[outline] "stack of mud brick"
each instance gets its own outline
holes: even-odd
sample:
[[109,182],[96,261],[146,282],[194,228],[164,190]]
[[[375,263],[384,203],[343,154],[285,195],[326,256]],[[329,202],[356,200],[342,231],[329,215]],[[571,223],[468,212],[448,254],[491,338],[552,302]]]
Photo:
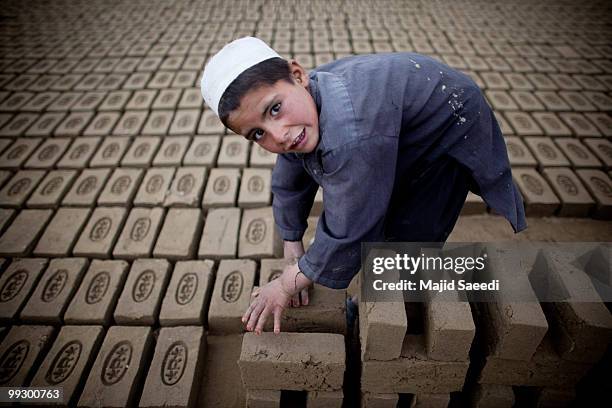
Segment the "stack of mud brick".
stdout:
[[[509,256],[502,251],[489,251],[488,266],[503,278],[499,285],[512,285],[512,297],[500,294],[486,302],[474,303],[474,314],[477,325],[477,339],[471,355],[470,384],[466,388],[467,398],[473,407],[503,407],[522,406],[555,407],[570,406],[575,397],[575,386],[604,354],[612,338],[612,317],[601,299],[589,275],[576,270],[575,259],[560,250],[548,248],[519,260]],[[538,302],[546,297],[554,301]]]
[[459,300],[458,292],[450,292],[437,296],[432,295],[421,302],[412,301],[406,302],[401,291],[385,301],[370,302],[360,298],[359,311],[359,335],[361,346],[361,406],[365,408],[396,407],[399,401],[400,406],[423,407],[447,407],[452,393],[462,391],[470,363],[469,353],[475,333],[475,327],[469,303]]

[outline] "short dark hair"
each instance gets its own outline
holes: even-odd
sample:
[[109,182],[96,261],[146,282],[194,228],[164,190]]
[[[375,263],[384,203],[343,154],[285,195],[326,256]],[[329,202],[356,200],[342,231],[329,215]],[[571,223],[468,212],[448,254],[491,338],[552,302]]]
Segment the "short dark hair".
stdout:
[[227,121],[230,113],[239,107],[241,98],[249,92],[262,86],[273,86],[277,81],[284,80],[293,84],[289,62],[282,58],[276,57],[265,60],[249,68],[243,72],[230,84],[221,97],[218,108],[219,117],[223,124],[229,128]]

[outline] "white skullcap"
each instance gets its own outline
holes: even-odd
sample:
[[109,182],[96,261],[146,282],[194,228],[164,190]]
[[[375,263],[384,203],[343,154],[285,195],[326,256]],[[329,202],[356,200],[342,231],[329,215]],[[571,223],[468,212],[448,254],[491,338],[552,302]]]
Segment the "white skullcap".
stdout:
[[249,68],[265,60],[280,56],[262,40],[252,37],[243,37],[227,44],[209,60],[205,67],[201,81],[201,93],[207,105],[219,116],[218,109],[220,100],[227,87],[243,72]]

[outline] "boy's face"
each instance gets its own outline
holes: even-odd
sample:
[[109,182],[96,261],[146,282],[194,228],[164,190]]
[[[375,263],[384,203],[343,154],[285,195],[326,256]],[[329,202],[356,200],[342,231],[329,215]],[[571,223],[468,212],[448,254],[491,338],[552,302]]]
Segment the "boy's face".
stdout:
[[228,118],[228,123],[231,129],[247,138],[256,142],[264,149],[274,153],[284,153],[291,152],[308,153],[314,150],[317,145],[319,138],[318,114],[315,103],[308,90],[308,76],[305,71],[295,60],[289,61],[294,84],[290,84],[285,81],[279,81],[272,86],[263,86],[252,90],[242,97],[239,108],[231,112]]

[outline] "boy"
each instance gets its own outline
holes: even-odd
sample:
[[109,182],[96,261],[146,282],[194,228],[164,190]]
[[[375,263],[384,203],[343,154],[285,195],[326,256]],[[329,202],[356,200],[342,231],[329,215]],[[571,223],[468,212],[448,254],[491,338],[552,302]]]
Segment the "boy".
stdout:
[[[504,141],[498,125],[479,88],[470,78],[429,57],[411,53],[397,53],[353,56],[323,65],[308,73],[294,60],[287,62],[261,40],[249,36],[231,42],[213,56],[205,68],[200,89],[206,102],[228,128],[278,155],[272,178],[274,219],[284,240],[285,259],[292,259],[279,278],[260,288],[243,317],[249,331],[260,333],[270,315],[274,315],[274,332],[279,333],[282,310],[290,304],[298,307],[300,291],[303,304],[307,304],[307,289],[314,281],[332,288],[345,288],[360,268],[360,242],[389,241],[444,242],[454,227],[469,190],[479,194],[492,209],[507,218],[516,233],[526,228],[522,198],[513,182]],[[324,210],[319,220],[313,244],[305,254],[301,241],[310,209],[319,184],[323,189]]]

